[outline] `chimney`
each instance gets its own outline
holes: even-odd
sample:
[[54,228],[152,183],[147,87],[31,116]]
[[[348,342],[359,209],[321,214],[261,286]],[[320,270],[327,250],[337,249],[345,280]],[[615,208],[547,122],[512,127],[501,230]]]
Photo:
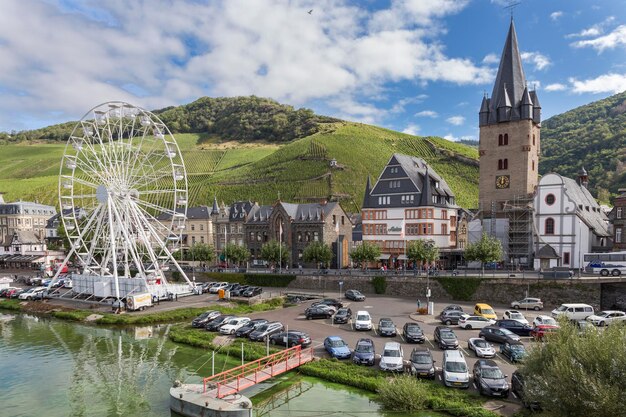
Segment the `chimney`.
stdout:
[[585,188],[588,188],[588,174],[584,167],[582,167],[578,174],[578,181],[577,181],[579,185]]

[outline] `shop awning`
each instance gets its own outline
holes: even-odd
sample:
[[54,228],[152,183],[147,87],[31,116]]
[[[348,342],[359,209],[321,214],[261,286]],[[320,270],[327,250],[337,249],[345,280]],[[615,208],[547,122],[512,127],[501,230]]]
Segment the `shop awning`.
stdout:
[[397,259],[398,260],[408,260],[408,257],[406,255],[402,254],[398,256]]
[[388,260],[390,258],[390,254],[381,254],[379,257],[380,260]]

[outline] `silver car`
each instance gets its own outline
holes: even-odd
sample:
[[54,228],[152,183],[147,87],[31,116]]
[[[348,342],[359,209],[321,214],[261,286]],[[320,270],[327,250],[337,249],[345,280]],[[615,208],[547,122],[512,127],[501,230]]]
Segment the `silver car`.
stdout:
[[543,302],[538,298],[533,298],[527,297],[519,301],[514,301],[511,303],[511,307],[517,310],[522,309],[532,309],[536,311],[543,309]]

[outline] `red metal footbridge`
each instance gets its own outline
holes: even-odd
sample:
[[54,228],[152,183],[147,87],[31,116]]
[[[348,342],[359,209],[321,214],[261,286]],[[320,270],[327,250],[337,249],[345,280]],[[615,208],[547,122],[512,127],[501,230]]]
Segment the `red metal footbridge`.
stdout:
[[295,368],[303,364],[313,360],[313,348],[307,348],[303,349],[299,344],[295,346],[243,365],[203,379],[203,393],[213,395],[217,398],[222,398],[228,395],[234,394],[244,389],[283,373]]

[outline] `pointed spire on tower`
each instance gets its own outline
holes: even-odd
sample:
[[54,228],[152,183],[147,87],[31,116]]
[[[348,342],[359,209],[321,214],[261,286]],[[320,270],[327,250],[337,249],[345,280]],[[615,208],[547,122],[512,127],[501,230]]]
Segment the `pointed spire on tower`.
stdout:
[[369,198],[371,191],[371,179],[369,175],[368,174],[367,180],[366,187],[363,200],[362,208],[369,207]]
[[219,209],[217,201],[216,196],[214,196],[213,207],[212,205],[211,215],[218,215],[219,213]]

